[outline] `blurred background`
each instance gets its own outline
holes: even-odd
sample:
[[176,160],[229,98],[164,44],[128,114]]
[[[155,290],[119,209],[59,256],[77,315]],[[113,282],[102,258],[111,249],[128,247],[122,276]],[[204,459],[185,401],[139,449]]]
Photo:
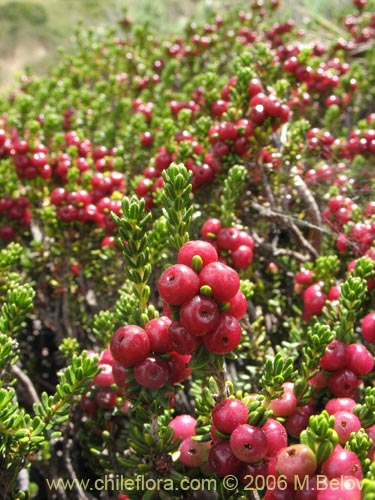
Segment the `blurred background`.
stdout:
[[[73,50],[74,33],[78,26],[93,27],[100,29],[118,26],[118,22],[126,13],[134,24],[147,23],[159,34],[174,33],[181,31],[192,16],[198,22],[204,19],[209,12],[221,12],[230,5],[245,9],[249,6],[249,1],[238,0],[80,0],[0,0],[0,90],[7,89],[26,66],[34,74],[44,74],[58,57],[58,48],[67,51]],[[343,12],[351,5],[351,0],[281,0],[283,19],[287,16],[306,23],[314,23],[321,26],[325,25],[327,32],[334,37],[339,35],[331,21],[338,13]]]

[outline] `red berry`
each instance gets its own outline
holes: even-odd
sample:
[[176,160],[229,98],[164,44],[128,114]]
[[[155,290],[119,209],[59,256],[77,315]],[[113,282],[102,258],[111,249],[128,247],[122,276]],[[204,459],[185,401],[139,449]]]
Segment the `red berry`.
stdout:
[[172,350],[169,338],[168,330],[173,320],[165,316],[160,316],[162,317],[152,319],[146,323],[144,328],[149,338],[150,344],[150,351],[158,353],[163,353],[168,352]]
[[152,390],[160,389],[165,386],[169,379],[169,367],[167,362],[157,357],[148,357],[134,366],[134,377],[137,383],[148,388]]
[[236,348],[240,342],[242,333],[240,324],[237,319],[226,313],[221,313],[218,323],[214,330],[204,336],[202,340],[205,347],[210,351],[216,354],[227,354]]
[[182,326],[190,333],[197,336],[202,336],[212,331],[217,325],[219,321],[219,312],[217,303],[213,299],[199,295],[196,296],[182,305],[180,309],[180,321]]
[[99,364],[98,367],[100,368],[100,372],[93,378],[93,382],[97,385],[103,387],[108,387],[115,383],[114,377],[112,371],[112,365],[108,364]]
[[217,242],[220,248],[227,250],[235,250],[240,244],[239,237],[240,239],[240,232],[238,228],[232,227],[225,227],[221,228],[217,235]]
[[364,341],[373,344],[375,344],[375,313],[371,312],[364,317],[361,322],[361,326],[362,336]]
[[162,298],[170,305],[180,305],[194,297],[198,293],[200,285],[198,275],[189,267],[183,264],[176,264],[171,266],[163,272],[158,281],[158,290]]
[[239,277],[236,271],[225,264],[218,262],[213,262],[203,268],[199,275],[200,286],[206,285],[210,287],[214,298],[220,302],[226,302],[235,296],[239,289],[240,281]]
[[112,409],[116,406],[117,402],[117,394],[112,389],[108,388],[102,388],[97,391],[97,392],[94,399],[98,407],[103,409],[106,410],[110,410]]
[[177,259],[179,264],[183,264],[187,266],[192,267],[192,259],[195,255],[199,256],[202,260],[202,267],[203,267],[211,262],[214,262],[218,260],[218,255],[215,247],[208,242],[200,240],[195,240],[186,242],[181,248],[178,253]]
[[224,477],[228,475],[234,475],[238,473],[241,467],[242,462],[233,454],[229,441],[221,441],[212,445],[209,452],[209,464],[213,471],[220,477]]
[[240,245],[240,246],[230,253],[231,262],[236,269],[245,269],[250,266],[253,261],[253,250],[249,247],[244,245]]
[[265,433],[258,427],[247,424],[243,424],[236,427],[232,433],[230,439],[230,446],[234,455],[242,461],[248,463],[257,462],[266,456],[268,449],[268,442]]
[[247,311],[247,300],[245,296],[241,290],[239,290],[234,297],[229,300],[230,307],[228,308],[226,312],[230,315],[239,320],[244,317]]
[[269,418],[266,422],[261,428],[265,435],[267,439],[268,446],[267,453],[267,457],[276,456],[279,450],[286,447],[288,442],[288,437],[286,429],[282,423],[275,419]]
[[220,220],[215,218],[211,218],[206,221],[203,225],[201,231],[202,236],[206,239],[211,239],[211,235],[216,236],[219,232],[221,228],[221,222]]
[[200,337],[191,333],[178,322],[174,321],[170,326],[168,332],[169,338],[169,342],[171,346],[171,350],[173,350],[180,354],[190,354],[194,352],[201,344]]
[[324,369],[330,371],[335,371],[345,367],[349,357],[347,353],[347,349],[345,344],[341,340],[335,339],[326,346],[326,352],[322,357],[320,362],[320,366]]
[[117,329],[112,338],[110,343],[110,347],[113,358],[123,364],[125,367],[132,366],[145,359],[149,352],[150,348],[150,343],[148,335],[144,329],[136,325],[127,325]]
[[217,404],[212,411],[212,422],[216,429],[223,433],[230,434],[234,431],[235,428],[242,424],[246,423],[249,413],[248,408],[244,402],[235,398],[229,398]]
[[173,384],[176,384],[182,382],[188,378],[191,374],[192,370],[189,365],[191,359],[191,355],[183,355],[176,352],[170,352],[169,354],[170,358],[168,363],[170,370],[170,379]]
[[346,397],[355,399],[357,391],[358,385],[358,379],[355,373],[347,368],[343,368],[343,369],[336,371],[330,375],[329,379],[328,386],[331,392],[337,397]]

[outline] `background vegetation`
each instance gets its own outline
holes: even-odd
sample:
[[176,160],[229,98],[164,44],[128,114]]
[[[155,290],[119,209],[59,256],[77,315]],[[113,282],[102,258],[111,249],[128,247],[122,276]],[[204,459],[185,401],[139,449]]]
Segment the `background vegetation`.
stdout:
[[[0,0],[0,88],[8,88],[14,80],[15,75],[27,66],[35,74],[44,74],[57,58],[59,47],[66,51],[71,49],[75,30],[78,25],[91,26],[97,29],[114,26],[126,10],[133,23],[148,23],[160,33],[176,32],[183,29],[191,14],[198,20],[204,17],[211,11],[222,11],[227,5],[247,7],[250,2],[245,0],[108,0],[43,0],[28,1],[16,0]],[[293,18],[302,18],[307,23],[324,24],[333,37],[338,37],[337,26],[331,24],[330,19],[336,16],[338,10],[344,11],[350,4],[349,0],[300,0],[296,2],[292,0],[283,0],[283,9]]]

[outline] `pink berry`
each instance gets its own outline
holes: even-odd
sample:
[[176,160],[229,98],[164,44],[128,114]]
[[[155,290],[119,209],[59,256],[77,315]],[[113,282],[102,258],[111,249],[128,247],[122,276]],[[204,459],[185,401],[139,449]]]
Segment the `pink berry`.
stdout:
[[374,368],[375,360],[374,362],[374,357],[370,351],[361,343],[352,343],[347,348],[347,356],[348,354],[347,368],[351,370],[358,375],[365,375],[371,372]]
[[234,455],[242,461],[248,463],[258,462],[267,455],[268,447],[268,443],[266,435],[263,430],[258,427],[247,424],[241,424],[235,428],[231,434],[230,441],[230,446]]
[[321,485],[317,489],[317,493],[316,500],[361,500],[361,488],[359,479],[353,476],[347,475],[341,475],[340,477],[331,479],[325,483],[320,480],[319,485]]
[[317,461],[314,452],[307,445],[301,444],[296,444],[287,447],[281,450],[276,457],[277,461],[277,470],[280,475],[285,476],[285,478],[288,483],[295,484],[296,477],[302,479],[315,473],[317,466]]
[[174,430],[173,441],[174,441],[180,438],[184,439],[188,437],[191,437],[195,435],[195,430],[197,422],[195,418],[187,414],[183,414],[175,417],[169,422],[168,427]]
[[334,428],[338,435],[340,444],[345,444],[348,440],[350,436],[351,432],[358,432],[362,426],[360,421],[358,417],[352,413],[345,411],[339,411],[334,413],[335,421]]
[[197,467],[202,465],[207,459],[209,451],[209,442],[200,442],[195,440],[191,437],[186,437],[182,442],[179,447],[180,454],[179,461],[185,465],[189,467]]
[[295,384],[287,382],[283,384],[284,393],[278,398],[271,400],[269,407],[273,412],[273,416],[278,417],[286,417],[291,415],[295,412],[297,405],[297,400],[293,389]]
[[363,476],[361,462],[355,453],[350,450],[344,449],[339,445],[337,444],[329,456],[323,463],[321,467],[322,471],[329,479],[338,478],[344,475],[352,476],[358,479],[362,479]]
[[339,411],[352,412],[352,411],[356,404],[356,401],[351,398],[342,397],[338,398],[333,398],[328,401],[325,406],[325,410],[331,415]]
[[212,411],[212,422],[216,429],[223,433],[230,434],[234,431],[235,428],[242,424],[246,423],[249,413],[249,411],[245,403],[235,398],[228,398],[217,404]]
[[286,447],[288,441],[288,437],[286,429],[282,423],[273,418],[269,418],[266,422],[261,428],[266,436],[268,445],[267,454],[268,457],[272,456],[276,456],[279,450]]
[[371,312],[364,317],[361,322],[361,326],[362,336],[363,340],[371,344],[375,344],[375,313]]

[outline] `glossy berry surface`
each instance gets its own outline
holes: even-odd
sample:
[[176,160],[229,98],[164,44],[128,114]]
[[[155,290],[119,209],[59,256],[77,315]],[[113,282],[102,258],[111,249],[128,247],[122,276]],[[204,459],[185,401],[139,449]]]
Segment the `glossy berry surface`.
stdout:
[[220,441],[220,442],[213,444],[209,452],[209,463],[212,470],[220,477],[224,477],[228,475],[234,475],[238,473],[241,467],[241,462],[233,453],[230,445],[228,441]]
[[152,390],[156,390],[161,388],[165,386],[169,379],[169,375],[170,373],[168,363],[164,360],[157,357],[147,357],[142,361],[134,366],[134,377],[137,383],[148,388]]
[[284,476],[289,483],[294,484],[296,477],[301,478],[314,474],[317,467],[317,461],[312,449],[303,444],[295,444],[297,445],[292,445],[280,450],[277,456],[277,471]]
[[241,424],[235,428],[231,434],[230,441],[230,446],[234,455],[242,461],[248,463],[252,463],[257,462],[267,455],[268,447],[268,443],[266,435],[262,429],[248,424]]
[[150,343],[149,338],[144,329],[135,325],[129,325],[118,328],[111,339],[110,348],[113,358],[121,363],[125,366],[132,366],[146,358],[150,349]]
[[221,262],[215,262],[209,264],[203,268],[199,275],[200,286],[208,286],[211,288],[213,296],[218,302],[226,302],[235,296],[239,289],[240,281],[237,272]]
[[170,305],[180,305],[194,297],[198,292],[200,284],[198,276],[189,266],[182,264],[175,264],[164,271],[160,277],[158,283],[158,290],[162,298]]
[[218,321],[214,330],[209,333],[202,338],[203,345],[210,351],[216,354],[226,354],[234,350],[240,343],[242,333],[240,324],[237,319],[231,316],[226,313],[222,313],[219,317]]
[[203,336],[213,331],[218,324],[219,320],[219,311],[217,303],[212,299],[201,295],[197,295],[190,300],[183,303],[180,310],[180,321],[182,326],[190,333],[197,336]]
[[212,411],[212,422],[216,429],[217,429],[223,433],[230,434],[240,425],[246,423],[248,417],[249,411],[245,403],[235,398],[228,398],[216,405]]

